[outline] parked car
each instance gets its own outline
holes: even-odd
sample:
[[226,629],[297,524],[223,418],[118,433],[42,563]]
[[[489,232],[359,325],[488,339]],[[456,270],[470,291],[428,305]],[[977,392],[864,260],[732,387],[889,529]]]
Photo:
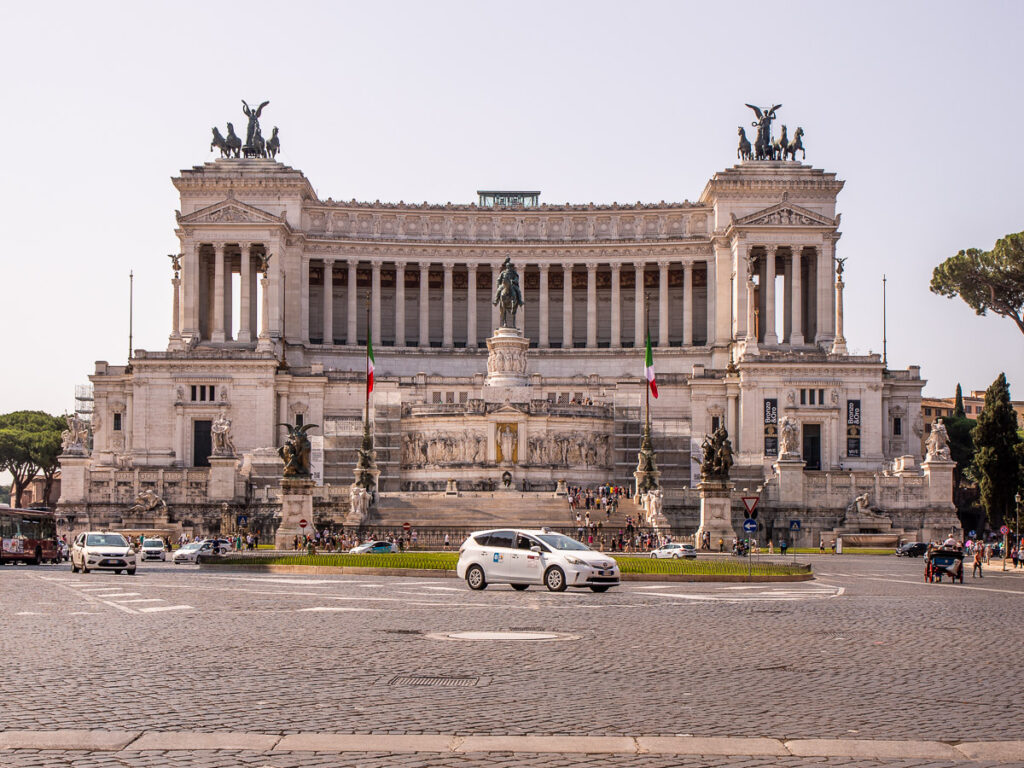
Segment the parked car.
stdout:
[[917,542],[907,542],[897,547],[895,551],[897,556],[920,557],[924,555],[927,551],[928,547],[927,543]]
[[91,570],[112,570],[116,573],[126,572],[130,575],[136,574],[137,556],[135,551],[121,534],[109,532],[92,531],[78,534],[71,548],[71,571],[87,573]]
[[385,541],[367,541],[350,549],[349,553],[353,554],[376,553],[389,553],[398,552],[398,545]]
[[143,560],[155,560],[166,561],[166,547],[164,542],[159,539],[144,539],[141,546],[140,553]]
[[683,558],[697,558],[697,553],[693,545],[672,542],[664,545],[650,552],[650,557],[658,559],[670,558],[674,559]]
[[620,573],[616,561],[610,556],[590,549],[579,541],[546,529],[534,530],[503,529],[475,532],[460,546],[457,573],[474,590],[483,590],[491,583],[507,583],[517,590],[525,590],[531,585],[545,585],[549,591],[561,592],[568,587],[589,588],[595,592],[603,592],[620,583]]

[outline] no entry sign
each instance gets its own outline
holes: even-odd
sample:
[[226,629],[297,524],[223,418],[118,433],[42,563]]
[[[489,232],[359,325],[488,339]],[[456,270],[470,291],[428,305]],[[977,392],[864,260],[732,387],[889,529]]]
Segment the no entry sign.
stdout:
[[304,519],[300,519],[299,524],[300,528],[305,529],[308,525],[308,524],[307,520],[303,518]]

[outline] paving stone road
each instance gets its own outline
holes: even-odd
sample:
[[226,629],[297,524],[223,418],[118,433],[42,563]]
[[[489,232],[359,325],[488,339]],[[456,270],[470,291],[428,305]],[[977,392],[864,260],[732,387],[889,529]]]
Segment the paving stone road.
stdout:
[[[1024,672],[1008,663],[1023,658],[1024,576],[994,572],[961,585],[922,583],[922,561],[860,556],[813,557],[817,580],[791,584],[628,584],[604,594],[492,588],[477,594],[456,580],[342,576],[332,577],[210,572],[191,566],[146,563],[135,577],[101,573],[71,574],[67,566],[7,566],[0,569],[0,654],[6,670],[0,685],[0,730],[92,729],[277,734],[310,733],[390,734],[764,737],[774,739],[883,739],[944,741],[1007,741],[1024,738]],[[582,763],[583,754],[434,754],[345,753],[344,760],[315,752],[0,750],[0,766],[249,766],[275,768],[315,765],[568,766]],[[957,761],[877,760],[850,757],[607,755],[601,766],[965,765]],[[552,642],[462,641],[434,638],[465,630],[544,631],[572,636]],[[396,677],[457,676],[479,678],[474,686],[393,685]]]

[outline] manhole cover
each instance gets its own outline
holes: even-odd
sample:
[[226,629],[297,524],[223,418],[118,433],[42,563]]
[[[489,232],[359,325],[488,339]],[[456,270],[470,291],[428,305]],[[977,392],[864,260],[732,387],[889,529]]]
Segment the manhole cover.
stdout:
[[480,679],[476,677],[421,676],[396,676],[389,681],[388,685],[403,686],[424,686],[447,687],[476,687]]
[[479,641],[524,641],[545,642],[574,639],[578,639],[577,636],[554,632],[538,631],[463,631],[447,633],[431,633],[427,637],[446,640]]

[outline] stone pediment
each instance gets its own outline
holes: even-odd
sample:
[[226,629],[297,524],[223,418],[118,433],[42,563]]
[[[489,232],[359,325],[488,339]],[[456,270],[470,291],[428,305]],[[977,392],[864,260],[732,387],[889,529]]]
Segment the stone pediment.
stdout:
[[213,224],[232,223],[255,224],[268,224],[279,225],[283,223],[283,219],[258,208],[233,199],[228,199],[185,215],[178,215],[178,222],[182,224]]
[[797,205],[784,201],[770,207],[739,218],[732,216],[731,225],[736,226],[818,226],[832,228],[838,226],[839,222],[838,217],[834,220]]

